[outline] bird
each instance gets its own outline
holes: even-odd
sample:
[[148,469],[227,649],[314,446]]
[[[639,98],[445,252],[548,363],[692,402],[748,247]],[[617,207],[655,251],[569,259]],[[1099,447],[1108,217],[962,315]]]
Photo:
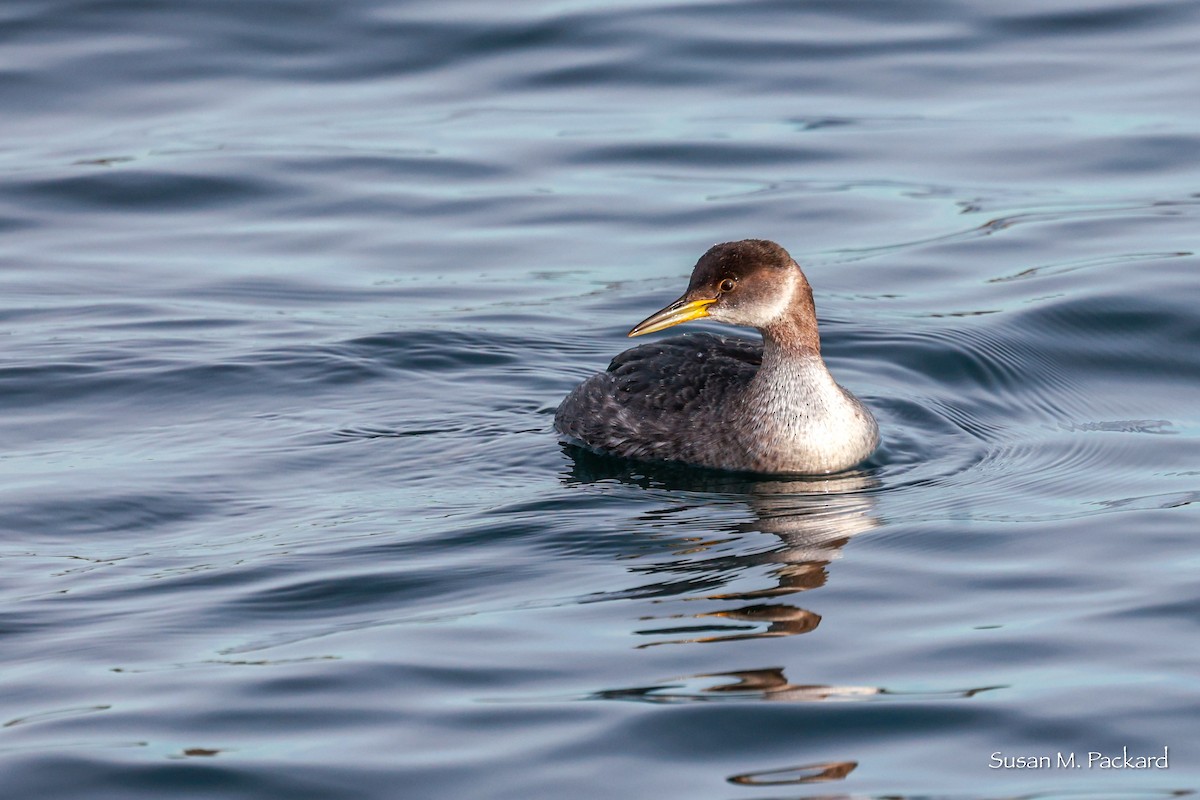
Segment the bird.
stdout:
[[566,397],[555,412],[554,427],[565,441],[591,450],[625,458],[752,473],[818,475],[845,471],[863,462],[879,445],[879,427],[868,407],[834,380],[822,357],[812,288],[801,268],[783,247],[770,240],[750,239],[713,245],[695,264],[686,292],[679,298],[634,326],[627,335],[634,338],[700,318],[759,330],[762,342],[708,333],[692,333],[637,346],[617,355],[604,371],[587,378]]

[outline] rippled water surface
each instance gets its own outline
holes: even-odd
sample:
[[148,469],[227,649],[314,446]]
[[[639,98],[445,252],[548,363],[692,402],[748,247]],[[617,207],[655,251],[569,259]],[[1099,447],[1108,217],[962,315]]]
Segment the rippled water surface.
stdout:
[[[5,796],[28,798],[958,798],[1163,798],[1200,789],[1197,543],[1200,469],[1200,3],[1062,0],[907,2],[420,2],[13,0],[0,6],[0,762]],[[885,444],[863,469],[826,479],[758,478],[608,460],[559,445],[550,425],[555,406],[572,386],[626,346],[625,330],[679,292],[694,261],[713,241],[776,238],[804,264],[815,291],[830,368],[879,416]],[[1088,753],[1158,755],[1169,747],[1169,769],[1087,768]],[[1079,769],[993,769],[994,757],[1077,755]]]

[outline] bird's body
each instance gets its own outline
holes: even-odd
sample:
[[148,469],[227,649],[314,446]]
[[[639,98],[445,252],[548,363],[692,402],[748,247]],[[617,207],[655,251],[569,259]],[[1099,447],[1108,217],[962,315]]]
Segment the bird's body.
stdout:
[[801,271],[782,248],[771,242],[751,240],[714,246],[696,265],[689,291],[680,300],[636,326],[630,335],[638,335],[702,316],[760,328],[764,343],[704,333],[680,336],[633,348],[615,357],[606,370],[585,380],[559,405],[554,425],[563,435],[593,449],[624,457],[766,473],[823,474],[847,469],[865,459],[878,445],[878,428],[868,408],[835,382],[821,358],[811,291]]

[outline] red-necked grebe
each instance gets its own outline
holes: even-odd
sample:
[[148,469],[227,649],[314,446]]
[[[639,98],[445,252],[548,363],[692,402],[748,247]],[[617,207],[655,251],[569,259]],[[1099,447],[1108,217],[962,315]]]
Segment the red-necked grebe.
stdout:
[[799,266],[780,245],[763,239],[716,244],[699,258],[684,296],[635,326],[628,334],[631,338],[704,317],[730,324],[754,327],[762,334],[762,343],[704,333],[690,334],[632,348],[614,358],[606,370],[586,379],[562,402],[555,415],[555,427],[561,434],[592,449],[634,459],[670,461],[722,469],[768,473],[825,474],[845,470],[864,460],[879,445],[878,425],[866,406],[835,382],[823,360],[811,287]]

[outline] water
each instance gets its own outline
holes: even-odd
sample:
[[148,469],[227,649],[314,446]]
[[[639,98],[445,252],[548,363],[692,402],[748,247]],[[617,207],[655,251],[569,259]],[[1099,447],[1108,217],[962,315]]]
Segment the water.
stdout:
[[[866,798],[1156,798],[1199,789],[1196,540],[1200,486],[1200,329],[1197,245],[1200,220],[1200,5],[1187,2],[625,3],[24,1],[0,9],[0,407],[0,761],[5,796],[35,798]],[[627,327],[678,294],[694,261],[711,242],[752,236],[777,239],[807,266],[834,375],[876,410],[885,446],[861,471],[824,480],[740,477],[611,461],[563,448],[550,430],[554,407],[572,386],[624,347]],[[1170,769],[991,769],[992,757],[1162,753]]]

